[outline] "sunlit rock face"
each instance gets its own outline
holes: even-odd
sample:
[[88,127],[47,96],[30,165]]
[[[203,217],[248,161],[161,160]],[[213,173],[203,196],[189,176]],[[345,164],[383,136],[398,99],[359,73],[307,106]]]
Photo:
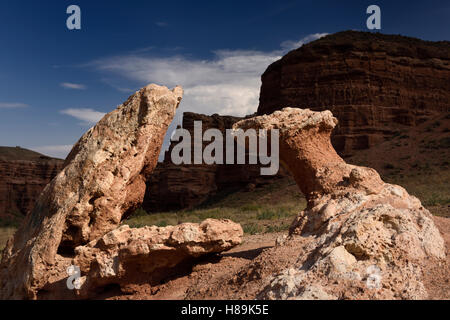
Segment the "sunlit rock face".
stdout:
[[146,178],[155,167],[166,131],[182,98],[182,87],[177,87],[172,90],[156,85],[148,85],[129,97],[127,101],[105,116],[92,128],[85,133],[75,145],[65,161],[65,168],[45,187],[36,204],[13,239],[9,241],[3,253],[0,275],[2,289],[0,295],[4,298],[37,298],[41,290],[50,283],[54,283],[67,276],[66,267],[71,263],[76,247],[87,244],[119,226],[121,220],[138,207],[144,198]]
[[426,299],[427,295],[422,279],[424,261],[440,261],[446,257],[444,242],[432,219],[430,212],[423,207],[419,199],[408,194],[404,188],[383,182],[374,169],[347,164],[332,147],[330,136],[338,121],[330,111],[315,112],[308,109],[286,108],[274,113],[243,120],[235,124],[233,128],[279,130],[280,140],[280,160],[286,164],[298,185],[308,200],[307,208],[298,215],[290,227],[290,240],[300,237],[307,239],[295,265],[279,274],[274,275],[271,281],[259,294],[259,298],[274,299],[335,299],[341,298],[358,299],[364,298],[385,299]]

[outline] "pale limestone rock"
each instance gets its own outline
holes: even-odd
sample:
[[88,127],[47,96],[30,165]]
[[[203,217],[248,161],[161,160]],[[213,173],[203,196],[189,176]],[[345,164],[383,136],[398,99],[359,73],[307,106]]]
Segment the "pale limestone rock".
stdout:
[[334,296],[329,294],[320,286],[306,286],[301,292],[295,299],[296,300],[335,300],[338,299]]
[[290,268],[283,271],[279,274],[271,278],[267,287],[259,294],[258,299],[280,300],[285,300],[294,298],[298,295],[301,283],[303,279],[304,273],[294,268]]
[[[82,274],[85,274],[86,281],[77,293],[81,297],[89,297],[97,289],[110,284],[126,285],[137,277],[144,277],[150,279],[153,272],[160,270],[170,269],[186,259],[198,257],[205,254],[225,251],[241,243],[243,234],[241,226],[229,220],[223,220],[207,219],[200,224],[186,223],[175,226],[160,227],[152,226],[137,228],[131,228],[125,225],[106,234],[101,238],[86,245],[75,248],[76,255],[73,261],[74,264],[80,266]],[[139,264],[138,268],[130,266],[134,263]]]
[[68,267],[76,246],[83,245],[105,234],[118,226],[123,218],[137,208],[144,196],[146,177],[156,165],[163,139],[182,97],[182,87],[177,87],[172,90],[155,85],[149,85],[129,97],[127,101],[115,110],[106,115],[92,128],[85,133],[75,145],[65,161],[65,167],[46,187],[40,196],[33,211],[27,216],[23,224],[4,251],[0,268],[1,298],[37,298],[40,290],[50,283],[56,282],[67,276],[64,270]]
[[[94,296],[96,288],[111,284],[120,284],[133,276],[151,273],[159,268],[169,268],[188,258],[226,250],[240,243],[243,232],[241,226],[230,221],[207,220],[200,224],[185,224],[167,228],[150,227],[131,229],[126,225],[118,227],[121,221],[137,208],[143,200],[145,189],[145,180],[155,167],[166,131],[182,98],[182,90],[180,86],[172,90],[156,85],[149,85],[137,92],[115,110],[105,116],[78,141],[65,161],[65,168],[44,190],[37,202],[36,206],[4,251],[0,268],[1,299],[77,298]],[[66,287],[67,270],[72,264],[81,268],[81,277],[77,282],[83,284],[79,290],[71,291]]]
[[[330,141],[330,134],[337,122],[329,111],[316,112],[306,109],[285,108],[272,114],[242,120],[234,125],[234,129],[278,129],[280,134],[280,160],[287,165],[308,201],[307,208],[296,217],[290,228],[290,237],[314,236],[314,241],[308,243],[299,254],[298,262],[291,270],[301,270],[301,276],[292,276],[293,272],[278,274],[261,292],[261,297],[286,299],[300,296],[298,288],[326,284],[327,292],[333,296],[356,299],[360,298],[383,299],[401,298],[406,299],[423,299],[428,296],[422,282],[423,267],[422,262],[426,259],[441,260],[445,258],[444,242],[429,213],[414,196],[409,195],[402,187],[385,183],[374,169],[347,164],[334,150]],[[369,274],[374,269],[379,270],[379,274]],[[377,281],[375,286],[367,281]]]
[[333,272],[341,273],[345,273],[351,271],[353,265],[357,262],[356,258],[352,255],[342,246],[338,246],[333,249],[327,257],[328,262]]
[[[0,268],[0,298],[6,299],[85,298],[94,295],[96,288],[109,284],[119,284],[129,279],[130,275],[150,274],[158,268],[171,267],[189,257],[197,257],[203,254],[227,250],[241,242],[242,227],[230,221],[207,220],[201,224],[185,224],[168,228],[149,227],[131,230],[128,226],[119,226],[121,222],[141,204],[144,196],[146,179],[155,167],[166,131],[182,98],[182,87],[171,89],[151,84],[143,88],[128,98],[126,102],[105,116],[78,141],[65,161],[65,167],[43,191],[35,207],[4,251]],[[82,289],[72,292],[66,287],[67,271],[70,265],[80,266]]]

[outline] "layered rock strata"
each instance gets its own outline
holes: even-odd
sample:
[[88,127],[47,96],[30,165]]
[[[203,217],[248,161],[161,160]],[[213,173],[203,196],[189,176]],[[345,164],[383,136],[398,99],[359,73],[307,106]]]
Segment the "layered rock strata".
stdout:
[[44,188],[61,170],[63,166],[63,160],[51,158],[35,152],[18,147],[0,147],[0,218],[3,222],[19,220],[23,218],[33,207],[39,195]]
[[450,41],[433,42],[400,36],[365,32],[347,31],[329,35],[290,52],[269,66],[262,76],[262,82],[258,114],[268,114],[286,107],[309,108],[314,111],[331,110],[340,122],[332,136],[332,142],[336,150],[342,155],[352,155],[357,150],[370,148],[398,133],[399,129],[412,127],[450,110]]
[[[244,189],[250,184],[258,186],[272,182],[286,175],[286,171],[282,167],[276,176],[263,176],[260,172],[261,165],[257,164],[188,164],[174,165],[171,160],[171,152],[177,142],[172,141],[169,149],[165,152],[164,161],[158,164],[147,184],[147,189],[142,208],[148,212],[177,210],[192,208],[203,203],[217,194]],[[182,127],[190,132],[192,139],[194,135],[194,121],[202,121],[202,134],[208,129],[218,129],[225,135],[226,129],[231,129],[233,124],[243,118],[228,116],[222,116],[215,114],[210,116],[189,112],[184,112]],[[209,143],[205,141],[203,148]]]

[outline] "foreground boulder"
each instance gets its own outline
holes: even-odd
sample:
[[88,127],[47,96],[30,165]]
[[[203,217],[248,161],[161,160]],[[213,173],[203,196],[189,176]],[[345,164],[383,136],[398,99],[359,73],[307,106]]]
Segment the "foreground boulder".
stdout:
[[73,263],[81,268],[81,273],[86,275],[80,279],[81,288],[77,293],[81,297],[88,297],[108,285],[113,284],[126,287],[129,283],[138,283],[144,279],[148,283],[168,275],[168,270],[182,262],[209,253],[216,253],[228,250],[241,243],[243,231],[240,225],[229,220],[220,220],[208,219],[200,224],[186,223],[175,226],[160,227],[152,226],[140,228],[131,228],[125,225],[106,234],[101,238],[86,245],[76,248],[76,256]]
[[[0,269],[0,298],[6,299],[71,297],[74,293],[66,287],[67,268],[76,263],[83,263],[82,276],[86,273],[91,287],[95,281],[89,278],[92,264],[103,270],[99,259],[106,259],[103,249],[111,256],[114,238],[117,257],[126,259],[122,263],[127,263],[129,257],[147,259],[146,255],[156,251],[161,252],[175,248],[177,244],[191,249],[185,251],[185,255],[195,256],[207,252],[216,252],[236,244],[242,230],[234,224],[226,222],[219,223],[207,222],[198,227],[188,225],[164,229],[128,229],[124,226],[114,231],[124,219],[140,205],[144,196],[146,179],[156,165],[166,131],[182,98],[182,87],[171,90],[155,85],[150,85],[137,92],[115,110],[105,116],[78,141],[66,159],[65,167],[42,192],[35,207],[16,234],[8,243],[3,253]],[[182,250],[172,250],[175,256],[170,258],[162,253],[167,261],[157,263],[169,266],[183,258]],[[88,255],[95,250],[99,251],[96,255]],[[202,250],[201,239],[206,241]],[[101,271],[99,277],[103,278]]]
[[404,188],[383,182],[375,170],[348,164],[338,156],[330,141],[330,135],[337,122],[330,111],[315,112],[308,109],[286,108],[272,114],[244,120],[235,124],[233,128],[279,130],[280,138],[280,160],[286,164],[308,201],[307,208],[299,214],[291,226],[289,242],[301,240],[304,244],[295,265],[273,276],[257,297],[267,299],[363,299],[426,299],[427,293],[422,282],[424,261],[440,261],[445,258],[444,242],[429,213],[417,198],[408,194]]

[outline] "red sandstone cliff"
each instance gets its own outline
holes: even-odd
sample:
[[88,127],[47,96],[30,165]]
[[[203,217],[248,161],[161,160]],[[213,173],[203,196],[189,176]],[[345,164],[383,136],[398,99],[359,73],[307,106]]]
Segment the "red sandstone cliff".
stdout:
[[258,114],[268,114],[286,107],[310,108],[317,111],[329,109],[338,118],[339,124],[333,133],[332,141],[335,148],[343,155],[354,154],[353,150],[369,148],[384,141],[402,128],[415,126],[445,112],[450,111],[450,41],[433,42],[400,36],[364,32],[346,31],[327,36],[290,52],[281,59],[269,66],[262,76],[262,84]]
[[51,158],[32,151],[17,147],[0,147],[0,218],[2,223],[14,222],[21,219],[33,206],[41,191],[62,168],[63,164],[63,160]]
[[[262,76],[262,82],[258,114],[267,114],[285,107],[309,108],[316,111],[329,110],[340,120],[333,132],[332,141],[335,148],[341,155],[350,156],[357,154],[355,150],[368,149],[381,144],[402,132],[408,132],[413,128],[447,113],[450,111],[450,42],[432,42],[400,36],[363,32],[346,31],[327,36],[290,52],[281,59],[269,66]],[[150,211],[168,210],[191,207],[204,201],[212,195],[228,188],[239,188],[259,180],[270,181],[271,177],[260,178],[258,167],[221,165],[190,165],[174,166],[167,155],[165,163],[158,165],[148,185],[144,208]],[[202,115],[191,113],[185,113],[182,126],[192,132],[194,120],[202,120],[204,130],[213,127],[223,130],[230,127],[240,118]],[[363,164],[371,166],[374,162],[370,159]]]
[[[330,109],[340,122],[332,135],[333,145],[341,155],[357,155],[356,150],[381,146],[385,140],[413,128],[422,128],[424,124],[450,112],[450,42],[430,42],[406,37],[373,33],[347,31],[327,36],[292,51],[278,61],[269,66],[263,75],[258,114],[270,113],[284,107],[298,107],[319,110]],[[159,163],[148,182],[143,207],[148,211],[173,210],[192,207],[201,203],[218,192],[242,188],[250,184],[266,183],[274,178],[260,175],[258,166],[238,165],[173,165],[167,153],[164,163]],[[45,185],[62,168],[62,161],[53,159],[38,159],[23,161],[0,158],[0,217],[6,213],[24,213],[32,207],[35,199]],[[203,121],[203,130],[210,128],[226,129],[241,118],[215,115],[209,116],[185,112],[182,126],[192,132],[194,120]],[[381,151],[377,149],[377,158],[384,158],[379,154],[389,154],[397,151],[392,149]],[[374,157],[368,157],[362,164],[374,167]],[[423,158],[434,159],[430,152],[418,150]]]

